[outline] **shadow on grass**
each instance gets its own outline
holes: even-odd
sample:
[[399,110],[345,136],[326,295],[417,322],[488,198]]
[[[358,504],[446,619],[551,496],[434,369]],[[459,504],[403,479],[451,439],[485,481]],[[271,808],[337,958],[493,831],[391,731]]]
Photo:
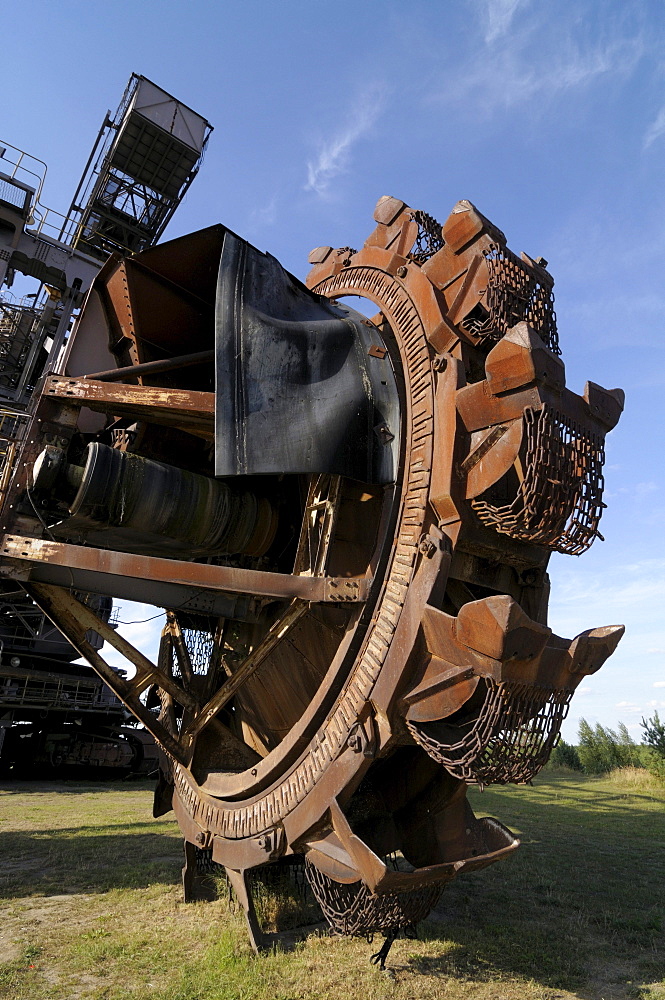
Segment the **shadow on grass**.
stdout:
[[3,860],[0,876],[0,898],[14,899],[36,894],[89,893],[102,892],[117,888],[145,888],[159,884],[176,884],[179,880],[183,861],[182,842],[180,838],[157,832],[140,832],[155,823],[141,823],[129,827],[125,824],[119,828],[126,832],[100,833],[98,828],[83,827],[63,830],[0,833],[0,856]]
[[558,920],[542,921],[537,911],[520,921],[509,916],[501,923],[497,912],[482,919],[474,906],[474,917],[468,914],[444,924],[429,919],[421,930],[421,940],[437,945],[435,954],[409,956],[404,968],[422,975],[481,983],[495,983],[517,979],[533,981],[550,990],[567,990],[586,1000],[602,1000],[610,994],[614,999],[644,996],[648,991],[648,984],[660,979],[663,973],[665,953],[655,942],[663,937],[646,926],[624,936],[617,927],[603,927],[600,920],[577,930]]
[[[514,857],[485,871],[461,877],[447,887],[432,918],[420,928],[424,944],[391,953],[388,964],[395,970],[440,979],[442,995],[448,979],[473,985],[532,981],[549,991],[569,990],[584,1000],[652,997],[647,984],[661,978],[665,969],[665,814],[662,797],[610,791],[602,782],[561,779],[532,788],[487,790],[483,796],[472,790],[469,796],[477,812],[489,812],[521,832],[522,846]],[[148,888],[157,884],[174,885],[179,881],[182,858],[179,838],[168,834],[169,823],[108,821],[100,818],[99,826],[0,833],[0,895],[14,899],[33,894],[51,895],[72,892],[102,892],[115,888]],[[219,975],[219,951],[214,951],[215,962],[211,982]],[[169,993],[172,997],[202,995],[192,991]],[[237,969],[248,959],[242,948]],[[86,785],[71,792],[100,790]]]
[[[582,805],[591,806],[595,812],[601,815],[607,813],[614,814],[618,811],[629,813],[632,817],[634,813],[632,802],[639,802],[645,805],[651,804],[658,805],[662,800],[662,796],[628,789],[602,793],[598,791],[576,789],[574,795],[563,797],[557,800],[556,805],[560,808],[575,809]],[[550,803],[554,784],[544,787],[533,787],[530,792],[533,799],[541,799]]]
[[530,927],[507,920],[502,923],[469,919],[468,915],[453,923],[443,925],[430,919],[421,930],[421,940],[445,947],[443,954],[413,955],[408,958],[407,967],[420,974],[479,982],[494,982],[516,978],[533,980],[546,987],[578,991],[588,978],[583,942],[562,942],[561,928],[558,934],[552,934],[545,927],[535,925]]
[[[588,788],[576,793],[577,801],[544,801],[541,789],[502,790],[491,795],[491,810],[523,831],[523,844],[516,856],[485,871],[460,878],[447,887],[431,919],[424,925],[423,940],[437,943],[436,954],[427,957],[411,955],[407,967],[426,975],[488,981],[518,977],[532,980],[549,989],[567,989],[586,999],[643,997],[646,984],[662,979],[665,961],[665,809],[644,811],[643,796],[630,795],[630,803],[614,814],[614,797],[601,788],[597,796]],[[599,810],[610,812],[599,826]]]

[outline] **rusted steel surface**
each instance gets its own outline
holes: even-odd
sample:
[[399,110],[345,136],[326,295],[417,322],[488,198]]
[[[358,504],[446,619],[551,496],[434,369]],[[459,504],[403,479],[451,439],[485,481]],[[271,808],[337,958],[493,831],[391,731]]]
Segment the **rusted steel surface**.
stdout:
[[[547,624],[549,553],[581,554],[601,533],[604,438],[620,417],[624,393],[588,383],[582,396],[566,388],[547,262],[509,251],[503,234],[468,202],[458,202],[445,224],[388,196],[375,207],[375,227],[361,249],[316,247],[306,287],[238,236],[216,226],[103,268],[68,348],[66,374],[46,379],[3,507],[0,576],[18,580],[158,741],[164,753],[154,813],[173,807],[187,845],[184,887],[189,898],[200,889],[197,857],[222,866],[245,910],[254,947],[266,943],[251,899],[250,871],[277,861],[299,861],[329,923],[345,934],[387,933],[381,963],[395,935],[428,912],[450,880],[510,856],[519,841],[496,820],[475,818],[466,798],[467,785],[531,781],[549,757],[576,687],[611,655],[624,630],[620,625],[590,629],[571,640],[554,635]],[[157,664],[134,648],[67,592],[72,587],[151,602],[168,609]],[[120,678],[85,639],[92,628],[123,654],[135,675]],[[372,300],[378,312],[371,321],[336,301],[353,295]]]
[[213,393],[144,386],[110,384],[106,381],[100,381],[49,376],[45,382],[43,394],[50,397],[77,402],[93,411],[149,422],[153,424],[175,427],[208,440],[213,440],[214,397]]
[[[0,541],[0,551],[4,557],[0,573],[9,568],[9,574],[17,579],[17,573],[11,571],[11,561],[15,560],[19,578],[47,582],[53,577],[63,578],[62,568],[70,573],[70,586],[78,587],[79,570],[87,582],[93,578],[99,585],[104,577],[138,578],[149,588],[153,582],[171,584],[192,590],[244,594],[270,598],[298,598],[313,602],[347,603],[365,600],[372,580],[364,578],[318,577],[274,573],[231,566],[218,566],[124,553],[19,536],[6,535]],[[106,585],[114,587],[110,580]]]

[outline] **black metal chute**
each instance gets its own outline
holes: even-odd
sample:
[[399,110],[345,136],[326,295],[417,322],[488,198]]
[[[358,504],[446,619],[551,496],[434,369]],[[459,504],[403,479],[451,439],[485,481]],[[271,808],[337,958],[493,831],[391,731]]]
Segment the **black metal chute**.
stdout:
[[387,353],[379,349],[383,344],[378,330],[358,312],[317,297],[298,282],[271,256],[263,253],[228,231],[221,254],[216,307],[216,476],[298,473],[334,473],[374,484],[394,481],[397,462],[399,403],[394,374]]

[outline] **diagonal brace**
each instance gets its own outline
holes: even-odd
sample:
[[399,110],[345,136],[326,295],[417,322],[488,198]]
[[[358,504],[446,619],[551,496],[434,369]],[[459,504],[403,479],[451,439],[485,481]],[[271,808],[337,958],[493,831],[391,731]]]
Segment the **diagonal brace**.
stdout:
[[92,667],[118,698],[139,720],[168,754],[184,767],[188,764],[186,751],[174,737],[141,702],[136,689],[136,681],[130,682],[121,677],[101,656],[85,638],[86,632],[91,629],[99,633],[105,639],[113,637],[113,645],[135,664],[140,663],[141,678],[154,677],[161,687],[163,677],[174,696],[180,701],[185,700],[195,704],[193,699],[184,693],[175,682],[164,675],[148,660],[84,605],[62,588],[44,584],[32,584],[25,588],[39,607]]

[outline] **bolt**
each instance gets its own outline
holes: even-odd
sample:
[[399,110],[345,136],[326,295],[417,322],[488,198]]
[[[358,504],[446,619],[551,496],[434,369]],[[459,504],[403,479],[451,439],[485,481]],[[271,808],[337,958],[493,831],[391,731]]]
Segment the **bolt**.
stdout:
[[195,838],[196,845],[197,844],[202,846],[205,842],[206,838],[204,833],[202,832],[198,832]]
[[440,354],[434,359],[433,366],[434,371],[439,372],[444,372],[446,369],[448,364],[448,360],[446,356],[442,354]]
[[357,753],[362,750],[362,739],[359,733],[356,732],[349,737],[348,742],[348,746],[353,752]]
[[396,273],[398,277],[403,278],[406,276],[407,272],[407,267],[403,265],[402,265],[397,268],[397,269]]
[[432,557],[436,551],[437,546],[433,540],[425,534],[420,540],[419,545],[419,551],[428,558]]

